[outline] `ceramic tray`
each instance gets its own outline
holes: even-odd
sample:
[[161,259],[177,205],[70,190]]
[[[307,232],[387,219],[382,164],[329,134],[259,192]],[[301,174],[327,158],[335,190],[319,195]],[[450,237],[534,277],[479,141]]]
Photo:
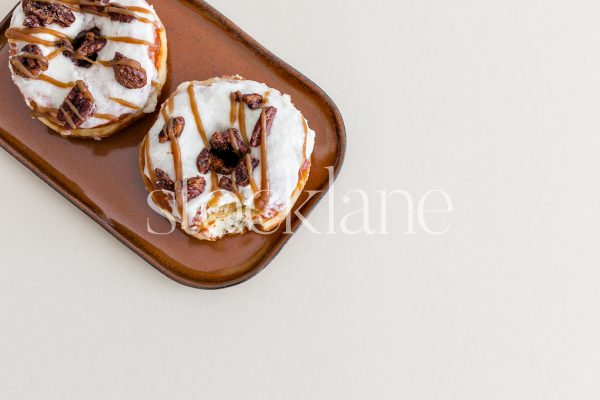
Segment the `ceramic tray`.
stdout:
[[[292,236],[284,233],[284,226],[270,236],[252,233],[212,243],[195,240],[177,230],[171,234],[162,236],[149,233],[147,227],[149,221],[154,231],[169,231],[169,224],[146,205],[147,194],[138,167],[139,145],[156,118],[150,115],[111,138],[99,142],[62,138],[32,118],[18,90],[11,80],[8,65],[8,46],[4,34],[9,25],[10,14],[0,26],[0,145],[104,228],[162,273],[180,283],[197,288],[211,289],[227,287],[249,279],[268,265]],[[206,2],[195,0],[151,0],[166,28],[169,44],[169,75],[161,101],[182,82],[238,73],[248,79],[260,81],[291,95],[297,107],[302,111],[317,134],[311,176],[297,205],[305,203],[307,190],[326,190],[328,186],[328,166],[333,166],[336,176],[340,169],[345,151],[345,131],[340,113],[326,94],[312,82],[264,48]],[[306,216],[323,196],[324,192],[302,205],[302,214]],[[300,221],[295,216],[292,220],[293,231],[298,228]]]

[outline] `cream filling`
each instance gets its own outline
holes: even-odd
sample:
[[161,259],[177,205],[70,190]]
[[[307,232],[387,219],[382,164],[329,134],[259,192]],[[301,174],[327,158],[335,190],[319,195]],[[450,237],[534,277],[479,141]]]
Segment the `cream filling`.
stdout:
[[[273,123],[271,133],[267,136],[268,172],[271,196],[264,214],[274,211],[287,211],[292,205],[292,195],[296,189],[299,181],[298,173],[306,158],[310,159],[314,146],[315,132],[309,129],[306,134],[304,126],[304,117],[288,96],[257,81],[220,79],[209,85],[195,84],[194,91],[199,113],[208,139],[216,132],[230,128],[230,92],[239,91],[244,94],[257,93],[263,95],[268,91],[270,92],[268,105],[276,107],[278,111]],[[173,111],[171,117],[181,116],[185,118],[185,127],[179,140],[181,153],[183,175],[186,179],[197,176],[204,176],[207,183],[204,193],[186,204],[187,220],[192,222],[196,216],[205,221],[209,214],[228,204],[240,202],[237,196],[229,191],[222,191],[218,202],[209,209],[209,203],[213,197],[212,191],[220,189],[211,187],[211,173],[203,175],[198,171],[196,160],[199,154],[205,147],[196,126],[188,92],[189,81],[180,85],[173,95]],[[162,112],[148,134],[148,142],[152,166],[166,172],[175,181],[174,164],[170,142],[159,144],[158,135],[165,123]],[[246,130],[249,138],[260,116],[260,110],[252,111],[246,107]],[[253,193],[250,186],[240,187],[244,206],[254,209]],[[253,172],[254,181],[261,188],[261,164]],[[235,233],[247,226],[247,221],[238,221],[233,229],[225,233]],[[222,229],[216,227],[210,231],[215,238],[223,235]],[[260,160],[260,147],[251,148],[252,156]],[[182,220],[173,201],[171,207],[176,218]],[[234,127],[240,129],[237,121]],[[303,152],[306,139],[306,153]],[[150,177],[146,168],[146,176]]]
[[[97,114],[105,114],[119,117],[139,111],[122,105],[110,99],[111,97],[122,99],[134,105],[146,113],[154,112],[157,104],[157,91],[152,85],[152,81],[159,81],[159,74],[154,62],[149,55],[149,46],[110,41],[98,54],[98,60],[113,60],[116,51],[141,63],[147,74],[147,85],[140,89],[127,89],[116,81],[113,68],[99,65],[94,65],[88,69],[79,67],[62,54],[50,61],[48,70],[43,73],[61,82],[74,82],[80,79],[86,83],[95,100]],[[109,18],[83,13],[74,12],[77,20],[69,27],[64,28],[57,24],[45,26],[74,38],[81,32],[95,27],[99,28],[103,36],[122,37],[131,37],[153,43],[157,41],[155,24],[145,23],[135,20],[129,23],[114,22]],[[13,73],[12,76],[15,83],[20,89],[28,104],[33,101],[40,106],[47,108],[58,109],[71,89],[63,89],[43,81],[24,78]],[[158,19],[152,6],[143,0],[119,0],[118,3],[124,6],[133,6],[142,7],[151,10],[153,14],[137,13],[143,17],[156,22]],[[10,27],[24,28],[23,23],[25,16],[21,5],[14,10]],[[83,123],[80,128],[92,128],[106,124],[107,120],[92,117]],[[34,35],[44,40],[57,41],[57,37],[47,34]],[[39,45],[46,56],[57,48]],[[29,43],[21,41],[16,41],[17,51]]]

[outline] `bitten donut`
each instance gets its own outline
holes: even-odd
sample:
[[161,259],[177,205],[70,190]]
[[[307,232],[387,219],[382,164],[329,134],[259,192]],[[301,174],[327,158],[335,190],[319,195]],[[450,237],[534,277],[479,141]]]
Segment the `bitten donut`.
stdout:
[[140,166],[151,200],[167,218],[177,222],[186,233],[198,239],[214,241],[228,235],[242,234],[252,227],[265,231],[274,230],[283,222],[302,191],[308,179],[316,133],[309,128],[307,121],[288,96],[263,84],[235,76],[181,84],[163,105],[157,120],[142,143],[140,154]]
[[50,128],[64,136],[83,137],[99,139],[115,133],[145,114],[154,111],[167,74],[167,42],[165,30],[153,7],[144,0],[94,0],[22,0],[13,13],[10,27],[6,32],[10,47],[9,65],[14,83],[17,85],[34,116]]

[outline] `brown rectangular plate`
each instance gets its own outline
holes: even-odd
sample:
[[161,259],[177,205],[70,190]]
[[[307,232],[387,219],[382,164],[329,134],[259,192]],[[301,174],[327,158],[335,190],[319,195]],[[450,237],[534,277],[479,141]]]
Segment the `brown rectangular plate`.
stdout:
[[[0,25],[0,145],[60,193],[162,273],[180,283],[197,288],[211,289],[227,287],[245,281],[259,272],[277,255],[291,235],[285,234],[283,226],[275,233],[266,236],[252,233],[211,243],[189,238],[178,229],[169,235],[161,236],[147,232],[147,222],[157,231],[169,231],[169,224],[147,206],[147,195],[138,167],[138,152],[141,141],[155,119],[155,115],[150,115],[113,137],[100,142],[65,139],[52,132],[39,122],[31,119],[29,111],[16,87],[11,80],[8,65],[8,48],[4,33],[9,26],[10,14]],[[305,203],[307,190],[323,190],[320,194],[307,201],[300,210],[305,217],[328,190],[328,167],[333,166],[336,177],[341,167],[345,150],[345,131],[342,118],[335,105],[319,87],[264,48],[206,2],[195,0],[151,0],[167,30],[169,45],[169,76],[163,92],[162,100],[182,82],[192,80],[203,80],[216,76],[239,74],[246,78],[262,82],[289,94],[317,133],[311,176],[297,205]],[[291,226],[295,232],[301,222],[294,215]]]

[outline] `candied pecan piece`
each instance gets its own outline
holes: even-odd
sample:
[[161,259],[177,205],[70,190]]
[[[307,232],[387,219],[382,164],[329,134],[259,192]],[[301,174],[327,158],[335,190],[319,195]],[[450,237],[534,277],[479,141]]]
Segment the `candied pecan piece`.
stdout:
[[63,55],[68,58],[74,63],[76,63],[75,56],[75,51],[72,43],[66,39],[62,39],[56,43],[56,47],[63,50]]
[[260,108],[264,105],[264,99],[262,95],[254,93],[255,94],[246,94],[242,96],[242,100],[246,103],[251,110],[256,110]]
[[233,184],[233,181],[228,177],[224,176],[222,177],[221,177],[218,183],[219,188],[225,190],[234,192]]
[[89,4],[90,3],[94,3],[98,5],[85,4],[81,4],[80,7],[83,11],[88,10],[100,12],[104,11],[106,6],[108,5],[109,0],[87,0]]
[[209,142],[210,142],[211,148],[217,151],[230,151],[231,147],[230,146],[230,140],[229,135],[224,132],[215,132],[212,136]]
[[72,129],[77,128],[91,117],[94,113],[94,99],[87,86],[83,81],[77,81],[75,85],[66,97],[57,114],[57,118],[63,125]]
[[[277,108],[270,106],[264,108],[264,110],[266,121],[266,134],[269,135],[271,131],[273,121],[277,113]],[[261,144],[262,130],[261,119],[259,118],[254,128],[252,136],[250,140],[250,145],[255,148]]]
[[230,162],[228,162],[218,155],[214,154],[211,154],[210,168],[217,173],[223,175],[228,175],[232,174],[235,168],[235,164],[232,166]]
[[156,182],[153,183],[160,189],[168,191],[174,191],[175,187],[174,183],[170,178],[167,173],[162,170],[156,167],[155,172],[156,178]]
[[135,17],[130,13],[126,8],[114,3],[110,3],[108,8],[108,12],[112,21],[120,22],[125,23],[129,23],[133,21]]
[[201,174],[206,174],[209,172],[211,165],[211,155],[208,149],[204,148],[197,158],[197,165],[198,169]]
[[122,54],[116,51],[113,61],[115,77],[118,82],[123,86],[129,89],[139,89],[145,87],[147,83],[147,75],[145,70],[138,61],[126,57]]
[[[231,128],[222,132],[215,132],[212,136],[210,140],[210,144],[212,148],[218,152],[232,152],[238,155],[243,155],[247,154],[250,150],[243,140],[239,131],[235,128]],[[232,142],[232,138],[235,139]]]
[[48,70],[48,60],[44,58],[41,48],[34,44],[28,44],[22,48],[20,53],[10,59],[11,64],[15,73],[20,76],[26,78],[34,78],[40,75],[41,72]]
[[187,201],[191,200],[201,195],[205,190],[206,185],[206,181],[204,177],[195,177],[187,179]]
[[107,39],[101,39],[101,34],[99,28],[93,28],[92,30],[80,32],[75,39],[73,45],[75,49],[74,56],[77,65],[81,67],[88,68],[92,65],[88,60],[95,61],[99,52],[107,45]]
[[40,21],[37,17],[33,16],[28,16],[30,17],[26,17],[23,23],[24,26],[31,29],[38,28],[42,26]]
[[26,17],[24,21],[24,26],[31,28],[36,28],[56,23],[63,27],[69,27],[76,19],[74,14],[64,5],[47,2],[40,2],[33,0],[22,0],[22,7]]
[[171,118],[167,124],[159,134],[159,143],[165,143],[170,140],[169,133],[168,135],[170,129],[176,138],[180,137],[184,129],[185,125],[185,119],[180,116],[179,117]]
[[[241,158],[239,162],[235,169],[235,176],[236,182],[238,186],[246,186],[249,184],[250,180],[248,172],[245,158]],[[259,165],[259,160],[255,158],[252,158],[252,171]]]

